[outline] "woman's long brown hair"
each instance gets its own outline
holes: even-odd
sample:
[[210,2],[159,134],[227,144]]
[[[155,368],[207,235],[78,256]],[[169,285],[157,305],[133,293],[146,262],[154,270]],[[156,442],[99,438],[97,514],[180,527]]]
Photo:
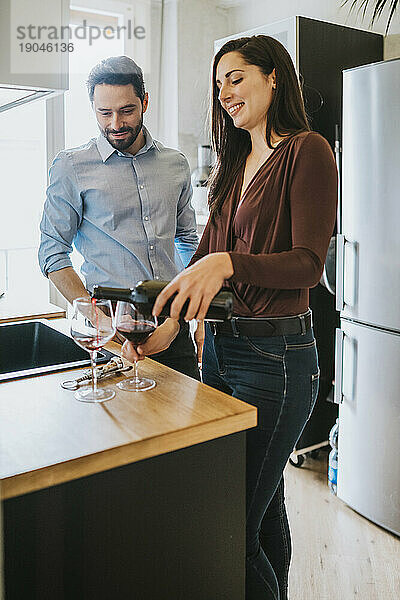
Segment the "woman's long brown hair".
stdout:
[[212,68],[211,97],[211,128],[212,146],[217,155],[217,159],[209,180],[209,200],[210,212],[213,218],[220,213],[223,202],[230,192],[240,169],[251,150],[251,138],[247,131],[235,127],[232,119],[222,107],[219,100],[219,90],[216,84],[216,74],[217,66],[222,56],[233,51],[237,52],[247,64],[258,66],[264,75],[269,75],[275,67],[276,87],[271,104],[267,112],[266,135],[267,145],[272,148],[271,133],[283,137],[310,130],[299,82],[290,56],[282,44],[270,36],[259,35],[231,40],[224,44],[214,57]]

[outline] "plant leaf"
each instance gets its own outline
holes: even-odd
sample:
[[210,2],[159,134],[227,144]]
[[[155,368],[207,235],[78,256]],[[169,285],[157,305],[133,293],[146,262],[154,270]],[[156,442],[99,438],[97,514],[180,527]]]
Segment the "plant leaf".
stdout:
[[[399,0],[375,0],[375,4],[373,8],[373,11],[370,23],[371,28],[377,20],[381,17],[383,11],[388,7],[389,9],[389,15],[387,20],[385,34],[387,34],[392,20],[395,12],[399,5]],[[351,13],[358,6],[357,14],[362,13],[362,19],[366,18],[365,17],[366,13],[370,0],[342,0],[341,4],[342,8],[350,2],[351,2],[349,12]]]

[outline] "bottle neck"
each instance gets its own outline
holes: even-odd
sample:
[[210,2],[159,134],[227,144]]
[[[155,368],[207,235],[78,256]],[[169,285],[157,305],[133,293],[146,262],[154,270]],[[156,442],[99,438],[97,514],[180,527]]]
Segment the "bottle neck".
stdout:
[[117,302],[118,301],[123,301],[133,303],[134,301],[134,293],[135,293],[133,288],[116,288],[96,285],[93,289],[92,297],[96,299],[105,299]]

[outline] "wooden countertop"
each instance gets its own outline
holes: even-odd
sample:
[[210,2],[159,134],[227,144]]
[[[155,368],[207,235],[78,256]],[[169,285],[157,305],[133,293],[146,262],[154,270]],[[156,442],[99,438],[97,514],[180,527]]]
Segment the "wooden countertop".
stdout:
[[[157,385],[153,390],[137,393],[120,391],[114,384],[126,375],[107,379],[99,385],[112,386],[116,393],[114,399],[102,404],[89,404],[76,401],[73,392],[61,389],[60,382],[78,376],[82,370],[67,371],[0,383],[0,464],[1,498],[6,499],[133,462],[193,445],[253,427],[257,421],[256,408],[146,358],[140,365],[141,374],[156,379]],[[106,348],[119,355],[120,345],[111,342]],[[65,329],[65,319],[48,323],[57,328]]]

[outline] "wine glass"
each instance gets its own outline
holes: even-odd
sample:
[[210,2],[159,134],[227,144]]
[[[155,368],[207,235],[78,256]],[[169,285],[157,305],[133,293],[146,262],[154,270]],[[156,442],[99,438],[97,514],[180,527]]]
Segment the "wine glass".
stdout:
[[[134,305],[128,302],[118,301],[116,308],[115,324],[117,332],[127,339],[136,347],[147,340],[157,327],[157,319],[155,316],[142,314]],[[121,390],[130,391],[145,391],[153,388],[156,384],[154,380],[146,378],[139,377],[138,372],[137,360],[134,363],[134,374],[133,378],[127,379],[116,384]]]
[[115,392],[108,388],[97,389],[96,357],[97,351],[113,338],[115,334],[114,318],[111,300],[96,300],[89,297],[82,297],[74,300],[73,305],[73,314],[71,322],[71,336],[78,345],[89,352],[91,361],[92,377],[92,383],[91,387],[75,393],[75,399],[83,402],[100,403],[115,397]]

